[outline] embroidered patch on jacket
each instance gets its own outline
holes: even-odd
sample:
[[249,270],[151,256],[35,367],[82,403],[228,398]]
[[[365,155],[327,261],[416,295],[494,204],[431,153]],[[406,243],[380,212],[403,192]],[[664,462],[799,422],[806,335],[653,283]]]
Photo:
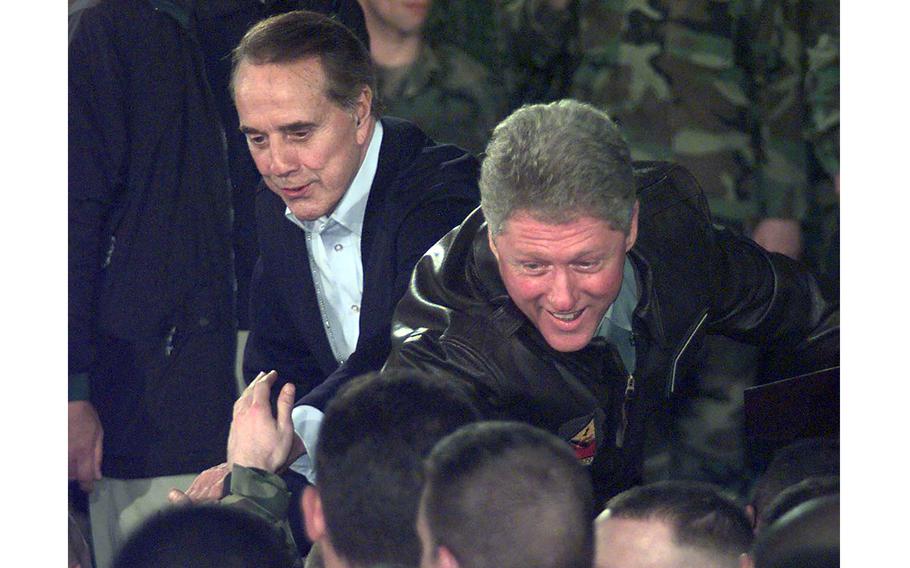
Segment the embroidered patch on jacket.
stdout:
[[593,461],[596,451],[596,446],[595,425],[593,417],[584,427],[573,436],[569,441],[573,448],[577,459],[584,465],[589,465]]

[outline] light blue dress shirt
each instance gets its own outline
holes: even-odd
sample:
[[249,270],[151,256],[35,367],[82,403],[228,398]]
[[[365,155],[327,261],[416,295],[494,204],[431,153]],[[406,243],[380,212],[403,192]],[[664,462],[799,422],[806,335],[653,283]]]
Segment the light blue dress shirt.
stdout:
[[[332,213],[312,221],[299,221],[287,207],[284,216],[306,233],[306,244],[322,322],[334,356],[339,365],[343,364],[355,349],[359,335],[359,318],[363,287],[363,269],[361,255],[361,237],[367,201],[377,168],[383,132],[381,123],[376,121],[371,139],[363,161],[351,184]],[[315,452],[322,412],[311,406],[295,407],[292,413],[295,431],[302,440],[307,452],[291,465],[291,469],[307,477],[311,483],[315,483],[312,457]]]

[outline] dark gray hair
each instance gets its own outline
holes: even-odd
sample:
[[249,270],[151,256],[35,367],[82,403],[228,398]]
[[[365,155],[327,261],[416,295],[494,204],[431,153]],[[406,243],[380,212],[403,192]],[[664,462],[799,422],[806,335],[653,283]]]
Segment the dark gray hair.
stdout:
[[526,105],[513,113],[496,127],[488,144],[479,182],[482,209],[492,235],[496,236],[502,231],[504,223],[515,211],[524,210],[543,221],[554,223],[568,222],[582,214],[608,221],[613,228],[628,233],[635,196],[635,186],[629,150],[618,128],[607,114],[589,105],[569,99],[546,104]]
[[524,423],[488,421],[466,425],[446,437],[435,446],[426,463],[426,480],[421,504],[433,547],[446,546],[464,568],[590,568],[593,560],[593,494],[589,475],[576,459],[568,444],[554,435]]
[[355,34],[342,24],[332,18],[319,13],[302,10],[297,10],[268,18],[261,21],[248,30],[232,53],[232,68],[230,86],[233,97],[237,70],[240,63],[245,61],[255,65],[292,63],[311,57],[318,57],[326,77],[326,96],[343,109],[354,109],[364,86],[369,87],[374,95],[373,114],[378,116],[376,79],[369,51]]

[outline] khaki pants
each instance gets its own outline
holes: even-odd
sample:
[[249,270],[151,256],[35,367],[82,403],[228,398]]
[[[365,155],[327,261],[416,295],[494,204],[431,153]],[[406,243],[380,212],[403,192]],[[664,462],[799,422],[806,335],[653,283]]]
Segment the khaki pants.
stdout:
[[189,474],[139,479],[127,479],[103,478],[95,483],[95,487],[89,498],[89,510],[96,568],[109,568],[120,547],[135,529],[150,517],[170,506],[167,497],[168,492],[174,487],[184,490],[189,486],[197,474]]

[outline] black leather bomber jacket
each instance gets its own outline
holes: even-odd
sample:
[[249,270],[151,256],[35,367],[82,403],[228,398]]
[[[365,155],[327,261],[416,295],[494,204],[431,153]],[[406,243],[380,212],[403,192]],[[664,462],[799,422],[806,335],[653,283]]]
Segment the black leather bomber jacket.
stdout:
[[693,177],[682,167],[665,163],[635,162],[640,207],[638,239],[629,254],[636,272],[640,297],[633,318],[633,338],[636,348],[636,369],[634,376],[626,371],[615,347],[597,337],[581,351],[570,353],[555,352],[508,297],[488,244],[483,214],[478,208],[430,250],[417,264],[410,286],[393,316],[393,352],[385,368],[413,368],[454,380],[474,396],[488,417],[522,420],[546,429],[569,442],[592,474],[597,499],[604,499],[640,481],[645,413],[654,410],[656,401],[674,392],[707,333],[721,334],[783,353],[798,354],[798,360],[819,368],[836,365],[839,355],[838,308],[825,302],[812,276],[800,265],[781,255],[768,253],[750,240],[712,223],[705,198]]

